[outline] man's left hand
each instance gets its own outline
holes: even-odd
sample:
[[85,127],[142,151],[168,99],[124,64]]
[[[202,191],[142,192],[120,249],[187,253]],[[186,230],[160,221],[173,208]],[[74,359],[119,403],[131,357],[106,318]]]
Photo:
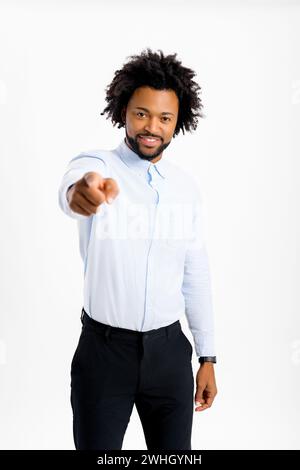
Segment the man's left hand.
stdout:
[[210,408],[217,393],[216,380],[215,382],[214,366],[212,362],[204,362],[200,367],[197,373],[196,379],[196,383],[195,406],[196,406],[195,411],[202,411],[208,408]]

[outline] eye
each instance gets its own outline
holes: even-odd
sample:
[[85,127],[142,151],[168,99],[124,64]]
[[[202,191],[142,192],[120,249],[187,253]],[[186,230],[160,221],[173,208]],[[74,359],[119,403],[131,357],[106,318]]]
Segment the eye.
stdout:
[[170,121],[171,119],[168,117],[164,116],[163,119],[166,119]]
[[145,115],[146,114],[142,112],[138,112],[137,115],[141,114]]

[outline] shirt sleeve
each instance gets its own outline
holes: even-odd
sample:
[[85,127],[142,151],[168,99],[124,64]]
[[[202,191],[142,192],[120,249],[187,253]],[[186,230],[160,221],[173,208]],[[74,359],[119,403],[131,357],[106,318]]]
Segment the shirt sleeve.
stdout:
[[196,354],[198,357],[203,356],[216,356],[214,341],[214,324],[211,287],[211,281],[209,261],[205,241],[203,206],[201,193],[198,187],[196,188],[195,203],[193,209],[193,232],[188,242],[185,259],[183,283],[182,290],[185,300],[185,314],[187,318],[189,328],[193,336]]
[[85,153],[81,153],[81,154],[71,160],[68,165],[61,181],[58,192],[58,199],[59,205],[63,212],[70,217],[75,219],[80,220],[87,217],[87,216],[74,212],[69,206],[66,195],[68,190],[70,186],[74,184],[83,177],[85,173],[90,172],[97,172],[105,178],[110,177],[109,173],[109,169],[107,164],[104,160],[97,156],[90,155]]

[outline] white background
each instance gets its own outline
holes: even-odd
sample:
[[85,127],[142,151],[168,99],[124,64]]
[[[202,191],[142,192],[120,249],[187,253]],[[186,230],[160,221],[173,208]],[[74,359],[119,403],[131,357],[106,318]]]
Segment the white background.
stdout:
[[[5,449],[73,449],[71,406],[69,400],[70,364],[80,333],[80,315],[83,298],[83,267],[79,252],[76,221],[63,214],[58,206],[58,188],[68,161],[82,151],[93,148],[114,149],[125,134],[99,113],[105,108],[105,88],[130,55],[139,53],[147,47],[167,53],[176,53],[183,64],[195,70],[200,85],[206,118],[199,121],[198,131],[177,136],[165,152],[164,157],[193,172],[201,185],[205,208],[207,243],[211,267],[218,361],[215,366],[218,394],[211,409],[194,414],[192,449],[299,449],[300,392],[299,267],[299,215],[300,17],[299,1],[205,2],[198,1],[94,1],[18,1],[0,1],[0,190],[1,214],[0,419],[0,448]],[[146,449],[141,425],[135,407],[124,440],[123,449]],[[180,323],[191,342],[184,315]],[[196,374],[198,365],[194,352],[193,365]]]

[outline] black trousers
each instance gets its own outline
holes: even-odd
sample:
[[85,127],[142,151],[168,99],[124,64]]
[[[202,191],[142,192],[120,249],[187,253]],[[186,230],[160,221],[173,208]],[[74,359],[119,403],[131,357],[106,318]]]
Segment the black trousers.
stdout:
[[191,360],[193,348],[190,342],[183,332],[179,320],[166,327],[143,332],[109,326],[91,319],[82,308],[82,331],[71,363],[71,402],[73,413],[73,434],[76,449],[111,450],[122,450],[123,439],[129,422],[133,407],[135,405],[140,418],[148,450],[191,450],[191,439],[194,408],[194,380]]

